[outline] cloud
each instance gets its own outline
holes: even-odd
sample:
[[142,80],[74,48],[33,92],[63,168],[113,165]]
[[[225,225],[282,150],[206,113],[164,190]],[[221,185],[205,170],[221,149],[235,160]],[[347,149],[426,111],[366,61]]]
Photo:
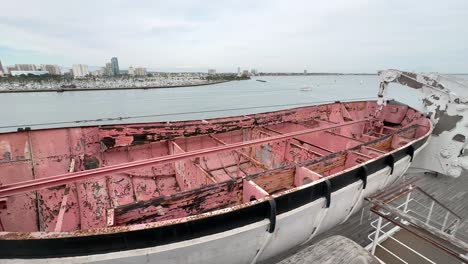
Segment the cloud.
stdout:
[[[183,66],[188,69],[202,68],[216,68],[220,71],[234,71],[238,66],[259,69],[265,71],[321,71],[374,72],[380,68],[395,67],[413,70],[423,70],[449,72],[459,72],[468,70],[468,49],[466,45],[468,38],[468,1],[387,1],[383,0],[287,1],[264,0],[254,1],[199,1],[195,0],[179,1],[92,1],[88,0],[71,2],[54,0],[48,1],[5,1],[0,14],[0,45],[19,52],[26,50],[42,54],[41,58],[60,59],[59,64],[85,63],[91,65],[102,65],[113,56],[118,56],[122,66],[138,65],[165,70]],[[14,59],[19,56],[4,56],[0,52],[0,58],[8,64],[20,63]]]

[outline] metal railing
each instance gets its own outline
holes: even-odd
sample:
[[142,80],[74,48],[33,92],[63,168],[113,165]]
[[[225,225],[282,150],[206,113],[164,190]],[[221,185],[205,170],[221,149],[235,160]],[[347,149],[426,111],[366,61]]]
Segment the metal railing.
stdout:
[[[461,220],[459,216],[425,192],[419,188],[413,189],[411,187],[405,192],[401,192],[400,195],[390,197],[388,204],[391,204],[396,209],[421,221],[423,224],[436,229],[444,233],[453,237],[455,235]],[[381,249],[389,255],[402,263],[409,263],[398,255],[397,251],[385,246],[384,241],[391,240],[400,246],[419,257],[428,263],[436,263],[407,244],[394,236],[402,229],[395,222],[384,218],[385,213],[381,212],[384,216],[380,215],[374,220],[370,224],[375,230],[368,235],[368,239],[372,242],[365,248],[384,264],[383,260],[379,258],[380,253],[376,254],[376,249]],[[404,224],[406,221],[399,217],[392,219],[400,221]]]

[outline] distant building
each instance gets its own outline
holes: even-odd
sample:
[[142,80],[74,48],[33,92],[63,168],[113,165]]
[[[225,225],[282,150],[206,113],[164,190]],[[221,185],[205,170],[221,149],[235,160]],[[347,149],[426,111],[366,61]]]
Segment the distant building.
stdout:
[[113,74],[111,75],[117,76],[115,75],[120,75],[120,73],[118,61],[117,57],[113,57],[112,59],[111,57],[111,64],[112,72]]
[[135,70],[131,65],[128,69],[128,75],[135,75]]
[[138,76],[145,76],[147,75],[147,71],[146,68],[140,67],[139,68],[135,68],[134,71],[135,75]]
[[216,74],[216,70],[214,69],[209,69],[208,71],[208,75],[215,75]]
[[6,74],[5,70],[3,68],[1,61],[0,62],[0,75]]
[[92,76],[102,76],[103,74],[103,73],[102,69],[98,69],[100,70],[96,70],[92,72],[91,73]]
[[50,75],[61,75],[61,71],[59,66],[57,65],[53,65],[45,64],[47,65],[43,65],[42,69],[43,71],[47,71]]
[[9,73],[13,76],[28,75],[45,75],[50,73],[46,71],[14,71],[16,70],[12,71]]
[[16,64],[15,66],[17,71],[36,71],[37,69],[35,65],[33,64]]
[[106,63],[104,74],[104,75],[109,76],[113,76],[114,74],[113,75],[112,64],[110,63]]
[[6,68],[8,73],[12,73],[10,72],[15,71],[17,70],[16,66],[7,66],[7,68]]
[[257,75],[258,73],[257,69],[251,69],[251,74],[253,75]]
[[106,75],[106,67],[101,67],[100,69],[101,75]]
[[241,69],[239,66],[237,69],[237,75],[240,76],[241,74]]
[[63,75],[67,77],[69,76],[73,76],[72,69],[68,70],[67,70],[63,72]]
[[72,66],[73,77],[74,75],[75,79],[77,77],[84,77],[88,75],[89,75],[88,66],[83,64],[76,64]]
[[242,75],[243,76],[249,76],[249,71],[247,70],[243,70]]
[[307,75],[307,70],[304,70],[304,75]]

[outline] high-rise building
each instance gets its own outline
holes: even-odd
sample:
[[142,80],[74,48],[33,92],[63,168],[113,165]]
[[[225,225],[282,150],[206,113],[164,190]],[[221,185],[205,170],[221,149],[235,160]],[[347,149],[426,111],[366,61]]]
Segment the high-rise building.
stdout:
[[109,76],[113,76],[114,74],[113,75],[112,64],[110,63],[106,63],[104,74],[104,75]]
[[21,71],[36,71],[37,69],[35,65],[33,64],[17,64],[15,65],[16,69],[16,70]]
[[258,73],[257,69],[251,69],[251,74],[253,75],[257,75]]
[[135,68],[134,72],[136,76],[146,76],[147,74],[146,68],[140,67],[136,68]]
[[120,75],[120,73],[118,61],[117,57],[112,57],[114,58],[111,58],[112,71],[114,76]]
[[216,70],[214,69],[209,69],[208,71],[208,75],[215,75],[216,74]]
[[135,75],[135,70],[131,65],[128,69],[128,75]]
[[307,70],[304,70],[304,75],[307,75]]
[[45,64],[47,65],[43,65],[42,70],[45,71],[49,72],[50,75],[61,75],[61,71],[59,66],[57,65],[53,65]]
[[86,65],[80,64],[76,64],[72,66],[73,77],[74,75],[75,79],[77,77],[84,77],[88,75],[89,75],[88,66]]
[[1,61],[0,62],[0,73],[4,74],[5,73],[5,69],[4,71]]
[[237,73],[240,77],[241,73],[241,69],[239,66],[237,69]]

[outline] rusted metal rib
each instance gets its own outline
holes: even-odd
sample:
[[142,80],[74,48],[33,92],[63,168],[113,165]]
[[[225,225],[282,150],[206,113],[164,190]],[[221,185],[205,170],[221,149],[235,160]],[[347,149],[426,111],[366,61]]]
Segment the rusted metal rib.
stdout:
[[240,148],[272,142],[284,140],[307,134],[335,128],[347,126],[375,120],[373,117],[359,120],[347,122],[310,129],[264,138],[243,142],[236,143],[188,152],[153,158],[114,165],[80,172],[70,173],[38,179],[26,181],[5,185],[0,188],[0,197],[2,197],[25,192],[69,183],[81,180],[100,177],[155,165],[156,164],[164,164],[189,158],[197,157],[218,152],[234,150]]
[[[313,144],[307,141],[293,137],[293,139],[301,143],[302,144],[310,145],[311,146],[322,150],[329,153],[333,153],[334,152],[330,150],[321,146]],[[282,135],[286,135],[286,134],[270,128],[266,127],[262,127],[262,128],[275,133]]]
[[[264,169],[264,170],[268,170],[269,169],[267,166],[251,157],[248,155],[242,152],[243,151],[234,150],[234,152],[244,157],[256,165]],[[223,145],[228,145],[227,143],[210,134],[209,136],[213,139],[219,143]]]

